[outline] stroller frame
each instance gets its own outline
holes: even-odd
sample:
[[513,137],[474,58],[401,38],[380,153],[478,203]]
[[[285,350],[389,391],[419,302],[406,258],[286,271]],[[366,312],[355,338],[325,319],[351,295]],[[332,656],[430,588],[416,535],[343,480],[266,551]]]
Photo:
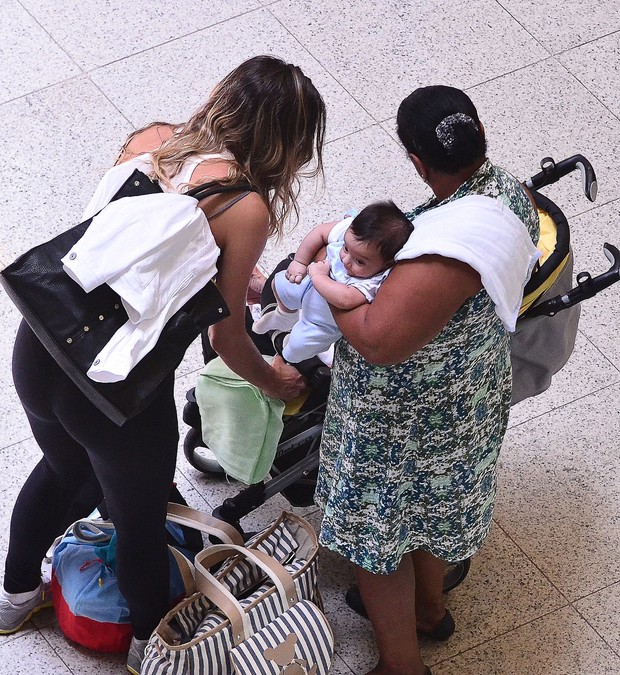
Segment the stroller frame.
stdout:
[[[293,506],[311,506],[319,461],[319,448],[329,389],[330,369],[316,358],[297,365],[302,373],[310,379],[311,392],[298,414],[284,418],[284,425],[269,479],[246,487],[227,499],[212,512],[214,516],[234,526],[243,533],[240,520],[277,494],[283,494]],[[597,183],[593,167],[583,155],[575,155],[557,163],[547,156],[540,163],[542,170],[523,183],[531,190],[538,207],[546,211],[554,211],[553,218],[556,223],[563,218],[567,230],[558,239],[552,264],[563,258],[569,259],[570,283],[572,287],[572,256],[568,226],[565,217],[555,204],[537,192],[539,188],[552,184],[576,169],[580,169],[584,194],[591,202],[596,199]],[[575,307],[574,329],[576,333],[578,314],[578,303],[595,295],[620,279],[620,251],[612,244],[604,243],[604,253],[612,265],[609,270],[595,277],[586,272],[577,273],[575,287],[548,298],[549,291],[545,292],[521,314],[519,322],[547,320],[564,310]],[[220,475],[224,473],[216,461],[201,455],[202,441],[200,414],[192,388],[186,393],[187,402],[183,411],[183,421],[190,426],[183,443],[184,454],[191,465],[205,474]],[[448,591],[460,584],[470,571],[471,558],[448,566],[444,580],[444,592]],[[265,336],[257,336],[251,332],[251,318],[248,311],[246,328],[263,353],[275,354],[278,350],[277,334],[273,337],[273,344],[264,340]],[[279,269],[285,269],[291,261],[287,258],[279,264],[267,280],[261,301],[263,306],[272,302],[270,281]],[[205,363],[216,355],[208,343],[208,339],[203,336]],[[556,364],[552,375],[565,364],[574,344],[573,338],[568,355]],[[541,391],[533,390],[528,395],[535,395],[548,387],[551,380],[550,374]],[[542,270],[541,277],[546,279],[548,272]],[[531,280],[526,289],[526,293],[532,290]],[[528,396],[521,395],[518,400]]]

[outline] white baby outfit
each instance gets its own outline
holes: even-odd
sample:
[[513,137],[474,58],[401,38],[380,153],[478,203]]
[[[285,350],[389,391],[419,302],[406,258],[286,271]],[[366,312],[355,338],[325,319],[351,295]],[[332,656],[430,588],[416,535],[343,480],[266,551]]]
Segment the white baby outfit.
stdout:
[[[283,350],[283,357],[293,364],[314,356],[327,350],[342,335],[335,322],[327,302],[315,289],[308,274],[300,284],[290,283],[285,276],[285,272],[280,272],[275,277],[275,287],[280,300],[288,309],[301,309],[299,319],[293,327]],[[373,300],[382,281],[387,277],[389,269],[367,279],[363,279],[350,276],[340,258],[340,252],[344,243],[344,234],[352,222],[352,218],[345,218],[334,226],[328,236],[327,259],[330,264],[330,277],[334,280],[360,290],[369,302]]]

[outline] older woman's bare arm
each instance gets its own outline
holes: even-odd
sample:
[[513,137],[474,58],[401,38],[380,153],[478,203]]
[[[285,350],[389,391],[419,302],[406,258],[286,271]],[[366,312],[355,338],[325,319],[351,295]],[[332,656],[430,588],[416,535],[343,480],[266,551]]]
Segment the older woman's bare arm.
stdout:
[[377,365],[390,365],[404,361],[435,338],[463,303],[478,292],[482,287],[479,274],[471,267],[459,261],[436,255],[427,255],[414,260],[398,263],[381,286],[374,301],[351,311],[343,311],[332,307],[333,315],[340,330],[353,347],[368,361]]

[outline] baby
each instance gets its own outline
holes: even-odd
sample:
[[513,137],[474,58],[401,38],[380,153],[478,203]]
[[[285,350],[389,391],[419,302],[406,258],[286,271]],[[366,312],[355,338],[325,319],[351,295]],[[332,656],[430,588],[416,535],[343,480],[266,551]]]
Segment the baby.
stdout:
[[[297,363],[325,351],[342,336],[333,318],[328,303],[340,309],[350,310],[374,299],[380,284],[388,275],[396,254],[406,242],[414,228],[403,212],[391,201],[373,203],[366,207],[354,218],[347,218],[335,224],[327,222],[316,227],[304,238],[287,270],[277,274],[273,281],[273,288],[277,301],[277,308],[266,311],[253,325],[253,331],[261,335],[271,330],[291,331],[284,343],[283,356],[288,362]],[[326,260],[312,262],[319,251],[326,246]]]

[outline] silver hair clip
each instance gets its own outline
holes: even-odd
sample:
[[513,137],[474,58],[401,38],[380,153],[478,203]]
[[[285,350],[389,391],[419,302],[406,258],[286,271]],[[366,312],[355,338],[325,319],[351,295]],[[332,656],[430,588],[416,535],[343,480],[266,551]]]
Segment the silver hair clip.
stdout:
[[435,130],[436,136],[440,143],[447,152],[450,152],[455,141],[454,126],[457,124],[467,124],[472,126],[477,131],[480,129],[472,117],[466,114],[459,112],[445,117],[437,126]]

